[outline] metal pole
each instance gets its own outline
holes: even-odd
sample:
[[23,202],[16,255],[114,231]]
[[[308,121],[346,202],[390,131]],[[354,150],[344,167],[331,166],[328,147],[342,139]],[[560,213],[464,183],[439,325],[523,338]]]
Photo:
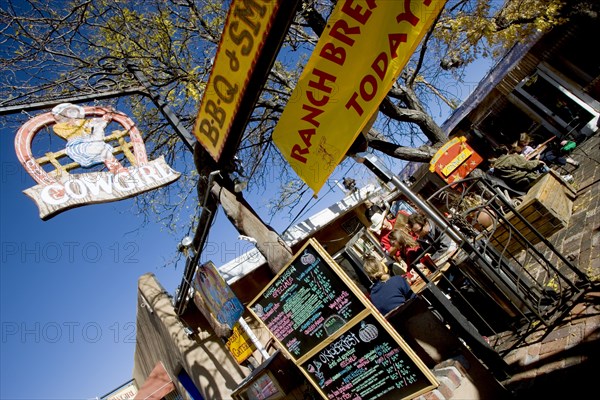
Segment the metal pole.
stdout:
[[86,94],[61,97],[57,97],[49,101],[44,101],[17,105],[2,107],[0,107],[0,116],[12,114],[46,109],[54,106],[60,103],[81,103],[96,100],[105,99],[135,95],[141,95],[148,96],[148,94],[143,86],[137,86],[139,87],[134,87],[111,91],[103,92],[86,93]]
[[260,352],[263,357],[266,361],[270,356],[266,350],[262,345],[262,344],[258,339],[244,319],[241,317],[238,321],[240,325],[240,326],[248,336],[252,342]]

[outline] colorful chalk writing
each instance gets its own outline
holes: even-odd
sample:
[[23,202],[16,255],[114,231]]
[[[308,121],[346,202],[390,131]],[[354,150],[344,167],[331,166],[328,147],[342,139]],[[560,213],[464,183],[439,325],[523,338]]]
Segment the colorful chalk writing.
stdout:
[[286,348],[291,355],[298,358],[302,356],[342,327],[351,319],[366,308],[331,267],[328,260],[323,257],[313,245],[309,244],[251,305],[252,310],[261,319],[271,332]]
[[316,385],[327,395],[328,399],[401,399],[430,386],[430,381],[412,359],[373,315],[369,315],[347,330],[334,341],[316,353],[301,365]]

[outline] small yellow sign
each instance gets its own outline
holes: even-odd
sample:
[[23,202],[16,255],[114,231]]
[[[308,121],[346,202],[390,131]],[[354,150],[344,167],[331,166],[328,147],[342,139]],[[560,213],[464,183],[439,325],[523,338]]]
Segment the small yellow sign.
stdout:
[[471,149],[465,148],[464,150],[459,153],[457,157],[456,157],[447,165],[442,169],[442,172],[444,176],[448,176],[449,175],[461,165],[472,153]]
[[246,360],[253,352],[256,348],[249,338],[247,334],[241,329],[239,324],[235,324],[233,328],[233,332],[231,337],[227,341],[226,346],[239,364]]

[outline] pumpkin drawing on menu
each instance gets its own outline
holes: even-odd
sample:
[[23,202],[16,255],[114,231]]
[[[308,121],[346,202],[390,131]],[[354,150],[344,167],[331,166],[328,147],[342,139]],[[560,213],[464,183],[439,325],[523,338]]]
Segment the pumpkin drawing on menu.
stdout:
[[376,326],[372,324],[367,324],[363,321],[362,323],[361,321],[361,327],[359,331],[359,335],[360,339],[364,342],[369,342],[377,338],[378,334],[378,330]]
[[308,250],[305,250],[305,251],[301,258],[301,263],[302,261],[303,265],[308,265],[313,263],[316,259],[314,255],[309,253],[308,254]]

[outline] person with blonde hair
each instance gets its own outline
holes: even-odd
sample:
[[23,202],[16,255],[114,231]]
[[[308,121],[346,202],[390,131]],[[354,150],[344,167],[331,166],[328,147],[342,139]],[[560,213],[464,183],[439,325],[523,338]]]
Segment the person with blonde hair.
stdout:
[[517,145],[520,149],[520,154],[527,158],[529,158],[528,156],[535,151],[535,148],[530,145],[533,143],[533,138],[527,133],[523,132],[524,133],[521,133],[518,142],[517,140]]
[[416,296],[405,279],[401,276],[391,276],[389,272],[388,267],[373,256],[369,255],[364,258],[364,269],[367,274],[373,283],[370,289],[370,299],[374,306],[384,315],[403,304],[408,300]]
[[390,234],[389,237],[391,245],[390,254],[397,261],[402,261],[406,263],[407,267],[407,272],[411,270],[411,265],[417,258],[421,250],[420,246],[415,237],[409,233],[408,229],[404,227],[394,228]]

